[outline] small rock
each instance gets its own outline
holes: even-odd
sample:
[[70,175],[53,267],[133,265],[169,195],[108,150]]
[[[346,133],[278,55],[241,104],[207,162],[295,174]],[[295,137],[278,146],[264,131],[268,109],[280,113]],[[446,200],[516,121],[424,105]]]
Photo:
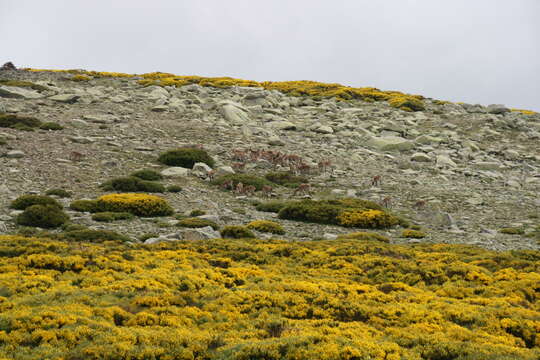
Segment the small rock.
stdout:
[[230,174],[235,174],[235,171],[229,166],[221,166],[216,169],[216,176],[218,177]]
[[380,151],[405,151],[413,149],[415,145],[412,141],[399,137],[389,136],[391,137],[373,137],[369,139],[366,143],[366,145],[376,149]]
[[333,134],[334,132],[334,130],[329,126],[324,125],[315,129],[314,132],[318,133],[327,134]]
[[285,142],[281,140],[278,136],[272,136],[268,139],[267,143],[270,145],[275,146],[284,146],[285,144]]
[[195,163],[192,169],[192,174],[196,176],[205,178],[207,177],[209,172],[212,171],[211,167],[209,167],[206,163],[198,162],[199,163]]
[[444,167],[457,167],[457,165],[449,156],[445,155],[438,155],[436,159],[437,166]]
[[71,94],[58,94],[60,95],[56,95],[49,97],[49,99],[54,101],[63,103],[67,103],[71,104],[77,102],[77,101],[80,97],[79,95]]
[[328,240],[336,240],[338,236],[334,234],[328,233],[324,233],[323,235],[323,239]]
[[22,158],[26,155],[25,154],[23,151],[19,150],[13,150],[8,152],[7,151],[6,157],[9,158]]
[[91,125],[89,123],[84,120],[80,119],[73,119],[68,123],[72,126],[76,128],[87,128]]
[[502,165],[498,162],[492,161],[484,161],[480,162],[473,163],[473,167],[478,170],[493,171],[495,171],[500,170],[501,166]]
[[166,105],[157,105],[153,107],[152,106],[151,111],[156,112],[165,112],[169,110],[169,107]]
[[207,220],[212,221],[217,223],[220,219],[221,218],[217,215],[208,214],[204,215],[198,216],[198,218]]
[[95,142],[95,140],[91,138],[87,137],[77,136],[70,136],[69,139],[70,140],[75,143],[86,144],[90,144]]
[[167,168],[162,171],[161,170],[161,175],[167,178],[170,178],[185,177],[189,175],[190,171],[189,169],[181,167],[169,167],[171,168]]
[[296,130],[297,128],[295,124],[289,121],[272,121],[274,122],[269,122],[267,125],[272,128],[274,129],[281,130]]
[[412,161],[421,162],[428,162],[432,161],[431,157],[428,155],[424,153],[415,153],[411,156],[410,160]]
[[215,230],[212,227],[208,226],[206,227],[190,229],[186,229],[181,231],[181,235],[183,240],[202,240],[219,238],[221,237],[220,233]]

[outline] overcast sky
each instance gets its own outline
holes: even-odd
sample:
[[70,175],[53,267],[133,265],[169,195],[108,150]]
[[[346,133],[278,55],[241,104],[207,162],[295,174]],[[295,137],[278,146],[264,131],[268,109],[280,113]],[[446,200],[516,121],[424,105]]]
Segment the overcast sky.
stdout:
[[502,103],[512,107],[540,110],[540,0],[242,0],[4,0],[0,0],[0,63],[12,61],[19,67],[98,70],[137,73],[160,71],[182,75],[227,76],[255,80],[311,80],[340,83],[351,86],[373,86],[385,90],[398,90],[440,99],[485,104]]

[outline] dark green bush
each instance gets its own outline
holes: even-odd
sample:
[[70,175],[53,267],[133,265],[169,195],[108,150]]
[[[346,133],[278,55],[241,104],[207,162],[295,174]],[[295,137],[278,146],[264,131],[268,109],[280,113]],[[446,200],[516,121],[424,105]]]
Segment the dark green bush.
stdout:
[[232,225],[228,226],[225,226],[220,232],[222,238],[233,238],[237,239],[244,238],[255,238],[255,236],[249,229],[244,226]]
[[16,115],[14,114],[0,113],[0,127],[14,128],[18,125],[24,125],[29,128],[33,128],[38,127],[42,125],[41,121],[33,117]]
[[60,226],[68,221],[70,217],[59,208],[57,206],[48,204],[49,205],[33,205],[26,208],[23,213],[19,214],[16,219],[16,223],[20,225],[47,228],[55,228]]
[[255,186],[256,190],[261,190],[264,185],[272,186],[272,183],[264,178],[255,175],[247,174],[227,174],[216,179],[211,182],[215,185],[221,185],[229,181],[232,181],[234,186],[241,182],[245,185],[250,185]]
[[21,131],[27,131],[31,132],[36,130],[35,129],[29,126],[24,124],[19,123],[14,125],[10,128]]
[[51,122],[47,122],[40,125],[39,128],[43,130],[54,130],[52,131],[63,130],[64,128],[64,127],[57,123]]
[[75,200],[77,201],[73,201],[70,205],[70,209],[81,212],[89,212],[93,213],[99,211],[98,207],[97,200]]
[[177,222],[177,226],[183,227],[194,228],[199,228],[203,227],[210,226],[215,230],[219,229],[219,226],[214,222],[210,220],[193,217],[189,218],[180,219],[178,223]]
[[173,166],[178,166],[191,169],[195,163],[199,162],[206,163],[208,166],[213,167],[215,163],[208,153],[204,150],[195,148],[178,148],[180,149],[170,150],[161,154],[158,159],[158,161],[166,165]]
[[166,188],[167,192],[176,193],[181,192],[183,190],[181,186],[177,185],[171,185]]
[[51,205],[57,207],[58,209],[62,209],[62,205],[55,199],[51,197],[47,196],[39,195],[22,195],[16,199],[10,204],[10,208],[20,210],[24,210],[29,207],[33,205]]
[[190,211],[190,215],[191,217],[195,217],[199,216],[206,215],[206,211],[198,209],[197,209]]
[[298,187],[298,185],[304,183],[308,183],[309,180],[305,177],[301,176],[296,176],[288,172],[272,172],[265,175],[265,178],[270,181],[277,184],[289,187]]
[[111,222],[119,220],[128,220],[134,218],[134,217],[135,216],[130,213],[126,212],[99,212],[92,215],[92,219],[95,221],[102,222]]
[[266,202],[264,203],[260,203],[255,206],[258,211],[277,213],[282,209],[288,205],[288,202],[284,201],[275,200],[273,201]]
[[61,227],[64,232],[66,232],[80,230],[86,230],[87,228],[86,226],[79,224],[70,223],[66,223]]
[[143,180],[139,178],[132,176],[127,177],[121,177],[109,180],[99,186],[104,190],[109,191],[132,192],[153,192],[160,193],[165,192],[165,187],[161,184],[156,182]]
[[63,198],[69,198],[71,197],[71,193],[63,189],[49,189],[51,190],[47,190],[45,194],[50,196],[52,195],[57,196]]
[[130,175],[130,176],[138,178],[142,180],[153,181],[162,180],[163,176],[158,172],[154,170],[150,169],[144,169],[135,172]]
[[106,230],[95,230],[88,229],[84,230],[78,230],[65,232],[60,234],[59,238],[69,241],[82,242],[94,242],[96,243],[106,241],[123,241],[123,242],[132,240],[128,237],[117,233],[117,232]]

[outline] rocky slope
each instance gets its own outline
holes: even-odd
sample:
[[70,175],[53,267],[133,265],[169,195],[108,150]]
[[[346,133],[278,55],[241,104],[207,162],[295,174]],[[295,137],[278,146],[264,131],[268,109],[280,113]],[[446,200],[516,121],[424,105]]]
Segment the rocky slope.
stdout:
[[[511,111],[505,107],[446,103],[424,98],[424,111],[409,112],[393,107],[384,101],[370,102],[359,100],[339,101],[334,98],[290,96],[275,90],[235,86],[221,88],[192,84],[180,87],[140,84],[141,77],[89,77],[61,72],[34,72],[22,70],[0,70],[0,80],[28,81],[41,86],[36,89],[0,84],[0,112],[33,116],[44,122],[53,121],[65,127],[60,131],[24,131],[0,127],[0,218],[0,233],[17,232],[13,218],[18,213],[8,208],[11,200],[25,193],[42,193],[51,188],[62,188],[73,192],[72,199],[63,200],[66,205],[74,199],[94,198],[105,193],[97,186],[106,180],[146,168],[168,170],[155,159],[164,151],[187,145],[201,145],[215,158],[217,173],[227,173],[236,160],[234,150],[269,150],[301,157],[306,165],[313,198],[355,197],[382,202],[384,198],[392,211],[423,227],[429,236],[421,240],[400,238],[401,229],[380,232],[394,243],[433,242],[473,244],[494,250],[540,248],[536,238],[499,233],[500,228],[511,227],[532,231],[538,225],[540,202],[540,114]],[[253,200],[266,200],[262,194],[233,194],[210,184],[205,168],[196,171],[180,170],[169,175],[162,183],[181,185],[182,192],[163,194],[178,213],[187,213],[199,208],[220,224],[244,224],[255,219],[274,219],[276,214],[255,211]],[[136,238],[148,233],[171,240],[182,237],[171,218],[126,220],[104,225],[93,221],[88,213],[70,212],[73,222],[96,228],[109,228]],[[352,230],[339,227],[280,220],[287,232],[282,238],[293,240],[329,238]],[[262,175],[276,168],[269,161],[257,158],[245,161],[244,171]],[[294,189],[275,186],[272,196],[277,199],[302,198],[304,194],[294,194]],[[320,161],[330,161],[331,169],[318,169]]]

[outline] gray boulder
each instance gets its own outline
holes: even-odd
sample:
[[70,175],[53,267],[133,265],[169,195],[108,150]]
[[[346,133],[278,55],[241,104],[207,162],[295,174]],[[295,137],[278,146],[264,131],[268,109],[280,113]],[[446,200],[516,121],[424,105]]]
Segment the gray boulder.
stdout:
[[71,104],[77,102],[77,101],[80,97],[79,95],[71,94],[59,94],[57,95],[56,95],[49,97],[49,99],[54,101],[63,103],[67,103]]
[[373,137],[369,139],[366,143],[367,146],[374,148],[380,151],[405,151],[413,149],[415,145],[412,141],[400,137],[391,136],[387,137]]
[[33,99],[37,99],[45,97],[38,92],[33,90],[30,90],[23,88],[16,87],[0,86],[0,97],[12,98]]
[[189,169],[181,167],[169,167],[160,172],[163,177],[170,178],[185,177],[189,175],[190,171]]
[[490,104],[492,105],[488,105],[487,110],[488,113],[493,114],[503,114],[512,111],[505,106],[500,104]]
[[237,103],[230,101],[223,101],[218,104],[220,112],[226,121],[234,125],[242,125],[251,122],[251,120],[248,114],[248,110],[241,105]]

